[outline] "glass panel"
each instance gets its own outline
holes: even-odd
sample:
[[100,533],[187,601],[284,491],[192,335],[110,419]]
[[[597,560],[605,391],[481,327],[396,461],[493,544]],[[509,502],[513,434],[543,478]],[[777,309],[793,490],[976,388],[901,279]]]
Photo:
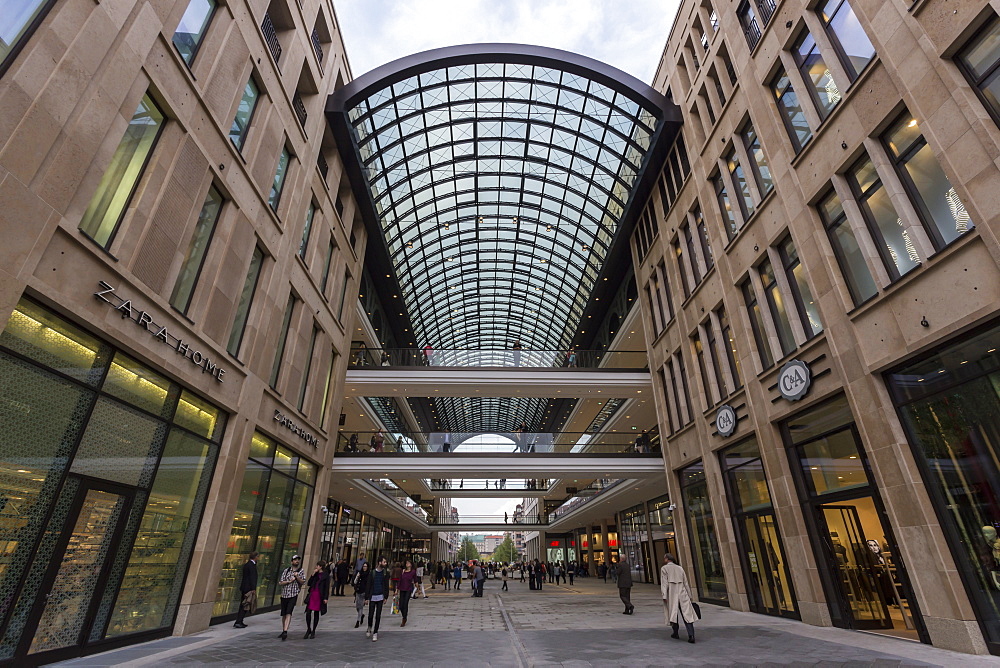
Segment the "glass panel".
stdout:
[[831,243],[855,305],[859,305],[877,294],[877,289],[863,254],[852,229],[847,221],[840,201],[835,192],[831,192],[818,206],[821,217],[826,225]]
[[205,31],[214,11],[216,4],[215,0],[191,0],[173,36],[172,41],[184,61],[190,66],[204,36]]
[[127,501],[125,496],[96,490],[88,490],[76,520],[72,535],[59,563],[59,570],[52,582],[52,588],[46,596],[45,605],[29,650],[29,654],[78,645],[84,626],[88,623],[90,605],[116,533],[116,527]]
[[772,267],[769,261],[765,261],[759,268],[762,285],[771,313],[778,336],[783,354],[791,353],[796,347],[783,295],[774,275]]
[[170,303],[182,313],[186,313],[190,304],[196,282],[200,274],[209,245],[212,238],[223,202],[223,198],[213,184],[209,191],[203,206],[170,298]]
[[255,247],[239,302],[236,312],[227,348],[228,352],[234,356],[238,354],[242,340],[263,261],[263,253],[259,247]]
[[229,134],[231,140],[238,149],[242,149],[250,122],[259,99],[259,92],[258,87],[253,77],[250,77],[246,85],[236,112]]
[[963,64],[967,67],[975,78],[980,78],[992,69],[1000,60],[1000,20],[994,18],[984,30],[971,42],[966,46],[958,56]]
[[256,544],[256,550],[260,552],[258,563],[259,581],[259,592],[262,598],[261,605],[265,606],[277,603],[281,592],[277,585],[277,577],[283,564],[281,550],[285,538],[291,506],[291,497],[293,480],[283,475],[271,473],[264,508],[260,518]]
[[269,195],[268,202],[272,210],[277,211],[287,172],[290,156],[287,148],[283,148],[277,165],[275,175]]
[[316,466],[309,462],[301,458],[299,462],[297,476],[298,480],[310,485],[314,484],[316,476]]
[[760,140],[753,126],[749,124],[742,133],[744,144],[748,154],[753,161],[754,169],[762,195],[766,195],[773,187],[773,182],[767,160],[762,148]]
[[217,442],[221,439],[226,416],[215,406],[197,396],[183,390],[181,396],[174,419],[174,423],[210,440]]
[[734,486],[736,490],[739,506],[743,512],[767,507],[771,505],[766,479],[761,460],[759,458],[739,467],[732,472]]
[[299,256],[304,260],[306,256],[313,220],[315,213],[315,206],[311,201],[307,211],[303,234],[298,253]]
[[146,367],[118,352],[113,360],[102,389],[107,393],[144,410],[167,419],[173,411],[176,392],[169,381]]
[[875,49],[861,25],[855,13],[847,0],[828,0],[821,12],[822,17],[827,24],[831,37],[841,48],[845,65],[854,79],[860,73],[875,56]]
[[126,405],[101,396],[95,406],[75,456],[70,470],[76,473],[135,486],[148,486],[167,433],[167,424]]
[[779,615],[794,615],[796,611],[791,580],[779,535],[776,519],[772,513],[747,516],[742,519],[742,530],[746,552],[747,562],[750,572],[748,577],[758,601],[752,604],[752,609],[766,614]]
[[0,64],[4,64],[10,54],[21,41],[27,37],[26,33],[28,28],[49,3],[44,0],[17,0],[12,2],[8,1],[2,4],[4,18],[0,25]]
[[683,497],[694,556],[694,567],[699,598],[724,602],[728,602],[728,592],[726,587],[725,576],[718,544],[707,484],[704,480],[703,464],[699,463],[680,471],[680,477],[683,489]]
[[279,335],[278,345],[275,354],[275,358],[272,367],[269,384],[272,388],[276,387],[279,374],[282,365],[284,352],[286,347],[289,328],[296,301],[295,295],[290,293],[286,306]]
[[113,615],[107,633],[108,637],[169,626],[173,620],[184,582],[184,577],[194,544],[210,481],[209,473],[215,453],[205,441],[175,429],[170,434],[154,480],[139,529],[116,601]]
[[776,98],[779,111],[783,118],[793,146],[797,153],[812,137],[811,130],[799,100],[786,73],[782,70],[772,85],[772,90]]
[[[238,499],[236,512],[222,568],[215,604],[213,608],[213,616],[220,616],[236,611],[240,598],[239,590],[242,568],[250,551],[254,550],[257,542],[257,528],[263,510],[268,479],[270,472],[265,467],[250,461],[247,465]],[[255,437],[251,445],[258,442]]]
[[801,465],[811,486],[816,494],[823,494],[868,485],[868,479],[858,452],[858,445],[852,430],[846,429],[799,447]]
[[108,167],[79,225],[80,230],[100,245],[106,248],[112,240],[163,126],[164,117],[148,94],[142,98]]
[[850,407],[845,398],[841,397],[833,401],[821,405],[786,421],[786,428],[792,444],[799,444],[818,436],[850,424],[854,422]]
[[840,101],[842,97],[840,90],[836,84],[819,48],[812,36],[807,32],[800,39],[795,47],[796,57],[801,72],[807,84],[811,86],[811,92],[821,119],[825,119]]
[[294,554],[303,554],[311,507],[313,490],[311,486],[300,483],[295,484],[288,517],[286,538],[282,548],[281,565],[287,565]]
[[298,455],[283,447],[278,445],[276,449],[273,465],[274,469],[292,476],[296,475],[299,459]]
[[255,431],[252,438],[249,456],[270,467],[273,463],[275,445],[273,441]]
[[95,386],[100,382],[110,354],[100,341],[32,302],[22,299],[18,304],[0,335],[0,345],[88,385]]
[[886,190],[883,186],[871,161],[866,157],[853,167],[849,174],[853,181],[853,185],[862,195],[861,205],[868,221],[885,246],[880,250],[885,260],[899,277],[918,266],[920,260],[917,250],[894,207]]
[[747,218],[753,214],[754,210],[754,204],[749,187],[746,176],[737,156],[735,151],[731,151],[726,159],[737,193],[737,200],[740,204],[744,217]]

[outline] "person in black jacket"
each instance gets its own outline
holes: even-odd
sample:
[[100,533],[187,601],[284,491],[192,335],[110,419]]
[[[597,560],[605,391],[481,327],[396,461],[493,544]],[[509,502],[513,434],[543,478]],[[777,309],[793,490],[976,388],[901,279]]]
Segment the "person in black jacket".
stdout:
[[258,582],[258,575],[256,563],[258,552],[254,551],[249,553],[247,562],[243,565],[242,570],[241,582],[239,587],[240,597],[236,621],[233,628],[246,628],[247,624],[244,623],[244,619],[248,611],[251,607],[256,609],[256,601],[248,601],[247,593],[252,591],[256,593]]
[[[365,600],[369,602],[368,625],[366,632],[366,637],[371,637],[373,642],[377,642],[379,625],[384,602],[390,597],[390,574],[386,567],[388,562],[384,556],[379,556],[375,570],[371,572],[366,589]],[[373,628],[373,618],[374,620],[374,631]]]
[[361,570],[354,575],[353,586],[355,594],[355,603],[358,616],[354,629],[359,627],[364,618],[364,613],[363,609],[366,601],[368,583],[370,578],[371,571],[367,561],[362,564]]
[[306,596],[306,611],[307,631],[303,639],[315,638],[315,633],[321,614],[327,613],[327,606],[330,590],[330,576],[326,562],[320,560],[316,565],[314,572],[307,581],[308,592]]
[[336,565],[335,569],[336,583],[334,594],[336,596],[345,596],[345,588],[348,581],[350,567],[346,560],[347,559],[341,559]]

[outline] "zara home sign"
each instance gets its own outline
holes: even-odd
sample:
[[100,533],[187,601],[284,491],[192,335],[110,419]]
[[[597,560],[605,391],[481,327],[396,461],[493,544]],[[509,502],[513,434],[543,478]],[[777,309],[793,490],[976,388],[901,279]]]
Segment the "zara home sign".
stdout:
[[784,365],[778,375],[778,386],[781,396],[790,401],[800,400],[807,392],[811,384],[811,370],[807,364],[799,360],[791,360]]
[[724,405],[718,409],[715,424],[718,434],[723,437],[729,437],[735,432],[737,424],[737,419],[735,410],[732,406]]

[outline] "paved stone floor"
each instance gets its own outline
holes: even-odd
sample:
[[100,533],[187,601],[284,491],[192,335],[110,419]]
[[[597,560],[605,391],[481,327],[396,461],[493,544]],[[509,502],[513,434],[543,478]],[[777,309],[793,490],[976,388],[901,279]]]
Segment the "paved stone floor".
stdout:
[[354,630],[353,598],[331,598],[329,614],[323,617],[315,639],[302,639],[305,628],[303,608],[297,610],[287,642],[279,641],[280,622],[277,612],[249,617],[249,628],[238,630],[225,623],[193,636],[168,638],[59,664],[66,666],[341,666],[490,668],[560,666],[576,668],[622,666],[724,666],[737,668],[784,666],[854,667],[927,666],[956,667],[1000,666],[1000,658],[972,656],[950,652],[914,642],[872,634],[809,625],[703,604],[704,619],[697,624],[697,644],[669,639],[657,586],[639,585],[633,589],[634,616],[623,616],[615,585],[586,578],[573,587],[548,585],[539,593],[518,582],[511,582],[509,592],[500,592],[500,581],[488,581],[485,598],[473,599],[465,587],[458,592],[427,589],[429,597],[412,602],[407,628],[399,628],[400,617],[384,614],[377,644],[364,636],[365,625]]

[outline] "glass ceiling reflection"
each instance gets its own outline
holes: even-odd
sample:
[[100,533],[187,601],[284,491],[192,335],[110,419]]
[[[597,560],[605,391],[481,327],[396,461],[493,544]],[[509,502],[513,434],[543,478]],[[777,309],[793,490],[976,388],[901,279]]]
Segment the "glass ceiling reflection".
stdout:
[[570,347],[660,120],[658,111],[584,76],[537,65],[493,63],[446,67],[416,75],[376,91],[347,110],[375,207],[418,346],[429,344],[435,348],[506,349],[518,341],[526,349],[560,350]]

